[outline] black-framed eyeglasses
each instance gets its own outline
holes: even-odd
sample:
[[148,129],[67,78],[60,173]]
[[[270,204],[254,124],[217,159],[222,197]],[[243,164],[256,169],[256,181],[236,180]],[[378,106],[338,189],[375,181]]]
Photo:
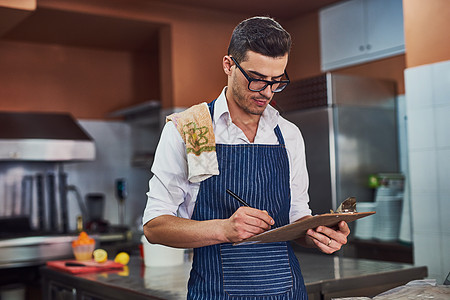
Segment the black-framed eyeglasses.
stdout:
[[277,81],[271,81],[253,78],[248,75],[234,58],[235,57],[230,57],[248,81],[248,89],[251,91],[255,92],[259,92],[263,90],[269,85],[270,85],[271,89],[272,92],[277,93],[283,91],[290,82],[290,80],[285,70],[284,74],[286,79],[285,80]]

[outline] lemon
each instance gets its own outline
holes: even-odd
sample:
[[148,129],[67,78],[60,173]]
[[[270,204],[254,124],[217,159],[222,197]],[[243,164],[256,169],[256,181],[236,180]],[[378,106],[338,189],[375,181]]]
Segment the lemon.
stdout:
[[94,260],[99,263],[102,263],[107,261],[107,252],[103,249],[95,249],[93,253]]
[[114,260],[114,262],[119,263],[123,265],[127,265],[130,259],[130,257],[128,253],[124,252],[121,252],[117,254]]

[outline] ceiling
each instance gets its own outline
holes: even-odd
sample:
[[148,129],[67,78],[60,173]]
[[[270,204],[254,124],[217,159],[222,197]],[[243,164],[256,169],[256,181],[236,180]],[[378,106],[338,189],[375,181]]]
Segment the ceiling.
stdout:
[[112,50],[126,51],[141,50],[155,50],[159,26],[156,24],[147,22],[96,15],[42,8],[38,8],[36,11],[17,26],[2,37],[3,39],[41,43],[56,44],[71,46],[84,46],[98,48],[106,48]]
[[[3,39],[43,43],[49,43],[73,46],[85,46],[129,51],[144,50],[156,51],[157,43],[154,42],[157,38],[160,25],[148,22],[72,12],[40,7],[38,5],[37,10],[13,29],[2,36]],[[214,10],[251,16],[258,15],[267,15],[275,18],[281,22],[314,11],[341,0],[256,0],[229,0],[225,1],[207,0],[145,0],[143,1],[167,3],[174,5],[202,9]]]
[[279,19],[288,20],[310,12],[315,11],[325,6],[341,1],[343,0],[262,0],[229,0],[225,1],[211,0],[148,0],[148,1],[169,3],[199,8],[203,8],[223,11],[233,13],[237,13],[249,15],[267,15]]

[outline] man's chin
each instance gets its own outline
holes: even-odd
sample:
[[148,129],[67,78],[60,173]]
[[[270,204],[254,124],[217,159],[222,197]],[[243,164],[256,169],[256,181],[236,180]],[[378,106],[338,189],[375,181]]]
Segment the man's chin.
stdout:
[[266,107],[262,107],[264,108],[255,108],[251,109],[249,108],[245,109],[246,112],[250,114],[255,115],[261,116],[263,113]]

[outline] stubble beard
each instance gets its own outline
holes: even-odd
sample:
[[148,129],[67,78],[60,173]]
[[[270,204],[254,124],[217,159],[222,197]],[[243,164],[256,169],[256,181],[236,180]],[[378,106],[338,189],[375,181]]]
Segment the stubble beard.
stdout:
[[[254,97],[247,98],[243,92],[242,93],[242,89],[240,89],[235,86],[232,89],[232,93],[234,97],[235,101],[236,104],[245,112],[249,114],[261,116],[266,108],[268,106],[252,108],[251,106],[252,102],[251,98],[256,98]],[[271,100],[259,94],[259,98],[269,101]]]

